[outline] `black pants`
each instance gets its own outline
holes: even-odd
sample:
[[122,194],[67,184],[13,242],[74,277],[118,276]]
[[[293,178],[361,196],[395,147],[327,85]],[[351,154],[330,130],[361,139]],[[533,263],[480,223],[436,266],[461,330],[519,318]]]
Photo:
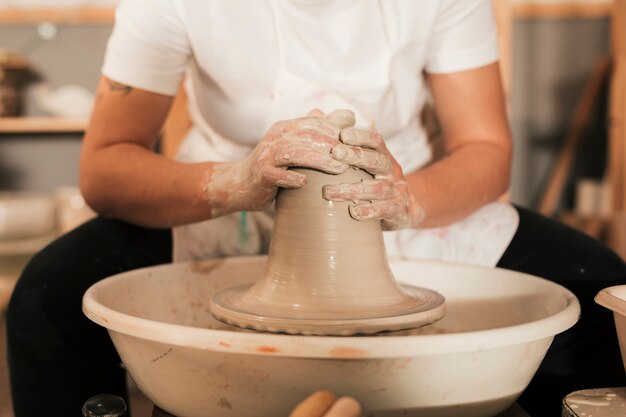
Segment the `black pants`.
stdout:
[[[113,393],[126,398],[124,373],[119,364],[119,358],[105,330],[87,319],[81,312],[81,299],[87,288],[101,279],[124,271],[171,261],[171,238],[169,230],[148,230],[117,221],[96,218],[57,240],[34,257],[23,273],[14,291],[7,314],[8,355],[15,417],[54,416],[79,416],[83,401],[96,394]],[[614,253],[598,242],[580,233],[524,209],[518,209],[520,216],[520,228],[497,266],[538,275],[564,285],[576,294],[582,305],[582,319],[570,330],[557,336],[538,372],[519,402],[532,417],[559,416],[561,399],[573,390],[626,385],[626,377],[622,365],[612,317],[609,311],[595,304],[593,298],[601,288],[626,283],[626,264]]]

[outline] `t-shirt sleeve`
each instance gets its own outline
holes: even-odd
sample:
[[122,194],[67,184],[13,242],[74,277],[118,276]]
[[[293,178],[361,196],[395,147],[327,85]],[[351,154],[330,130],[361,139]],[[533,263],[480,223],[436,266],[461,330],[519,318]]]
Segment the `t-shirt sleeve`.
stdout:
[[441,0],[435,19],[429,45],[425,70],[431,73],[447,73],[461,71],[475,68],[495,62],[498,58],[498,39],[492,6],[492,0]]
[[106,76],[115,81],[134,87],[157,93],[168,95],[176,95],[191,54],[190,46],[177,1],[173,0],[122,0],[116,11],[114,28],[107,45],[102,72]]

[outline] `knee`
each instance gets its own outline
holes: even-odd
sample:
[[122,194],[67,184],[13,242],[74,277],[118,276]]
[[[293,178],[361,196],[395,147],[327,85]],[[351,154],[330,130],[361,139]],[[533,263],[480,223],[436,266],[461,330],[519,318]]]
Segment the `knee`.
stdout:
[[13,291],[6,314],[8,343],[23,346],[27,345],[34,349],[41,345],[41,341],[45,340],[46,344],[53,345],[58,338],[58,334],[53,325],[56,315],[51,311],[51,307],[57,303],[54,295],[55,291],[46,280],[46,275],[36,272],[47,269],[36,267],[41,261],[36,255],[28,265],[21,275]]
[[76,284],[81,280],[76,276],[81,274],[75,265],[75,260],[65,252],[66,246],[63,242],[55,241],[34,256],[28,263],[22,272],[13,291],[6,314],[7,330],[7,337],[9,345],[26,349],[40,358],[45,357],[65,348],[66,333],[72,329],[82,317],[81,303],[84,289]]

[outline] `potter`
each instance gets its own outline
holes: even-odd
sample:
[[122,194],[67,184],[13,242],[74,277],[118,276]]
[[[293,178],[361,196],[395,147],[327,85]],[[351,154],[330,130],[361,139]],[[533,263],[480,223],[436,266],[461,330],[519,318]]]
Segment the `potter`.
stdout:
[[[590,299],[601,288],[626,282],[626,263],[598,242],[526,209],[498,199],[509,187],[512,147],[498,64],[498,34],[493,19],[492,0],[367,1],[321,0],[249,1],[121,0],[103,65],[96,104],[81,149],[80,189],[86,201],[100,216],[60,238],[36,255],[20,277],[7,312],[7,336],[15,417],[45,415],[50,407],[67,416],[77,412],[88,397],[104,391],[125,396],[125,374],[106,330],[84,318],[79,308],[86,289],[110,276],[160,264],[218,258],[231,267],[231,256],[266,254],[273,226],[272,205],[279,188],[300,188],[305,178],[288,167],[304,166],[335,174],[356,165],[376,178],[352,185],[322,191],[328,202],[352,204],[351,217],[381,223],[387,258],[409,260],[406,285],[430,288],[446,296],[448,311],[442,319],[422,329],[438,329],[455,315],[451,299],[437,284],[450,283],[450,263],[481,265],[489,276],[494,267],[529,273],[558,283],[574,291],[584,307],[581,322],[555,338],[558,352],[549,352],[518,402],[532,417],[559,414],[563,396],[581,387],[623,385],[624,376],[612,325]],[[278,368],[277,343],[246,346],[259,357],[236,356],[258,372],[240,380],[238,399],[245,399],[257,388],[276,404],[276,393],[291,390],[293,402],[282,405],[284,414],[316,389],[327,389],[339,396],[343,378],[363,379],[392,368],[394,375],[403,374],[403,362],[356,361],[344,355],[373,351],[360,345],[365,338],[347,346],[328,336],[289,336],[272,334],[273,340],[297,340],[301,343],[283,346],[294,357],[315,346],[345,357],[339,362],[320,360],[306,366],[287,359],[293,383],[282,385],[279,378],[262,379],[268,369]],[[184,77],[187,104],[190,126],[174,160],[154,152],[158,137]],[[385,398],[385,386],[366,386],[354,399],[387,398],[387,407],[414,407],[402,403],[400,394],[419,399],[426,390],[424,379],[398,382]],[[213,317],[188,305],[184,331],[155,344],[141,342],[144,364],[171,349],[171,338],[197,332],[192,319]],[[441,125],[443,154],[435,159],[420,114],[429,102]],[[210,347],[223,349],[234,340],[255,340],[264,334],[239,329]],[[232,270],[214,284],[221,290],[258,281],[258,275],[242,283]],[[468,357],[451,375],[459,381],[481,372]],[[517,386],[493,397],[513,399],[531,375],[527,366],[523,378],[505,380]],[[336,108],[354,111],[356,125],[329,119]],[[215,350],[223,355],[200,376],[213,381],[225,375],[217,368],[227,352]],[[537,365],[545,340],[518,354]],[[184,351],[176,348],[151,366],[172,366]],[[370,338],[404,353],[411,347],[390,337]],[[470,318],[491,304],[479,298],[462,316]],[[421,263],[426,259],[448,262],[426,276]],[[474,288],[465,274],[453,274],[458,289]],[[191,286],[178,301],[189,305],[198,287]],[[514,280],[493,279],[494,289],[506,290]],[[508,307],[492,314],[507,318],[523,310]],[[156,279],[141,294],[162,293]],[[595,369],[585,365],[589,356],[605,359]],[[480,380],[464,379],[466,387],[480,391]],[[493,404],[491,399],[481,398],[473,407]],[[236,360],[227,369],[229,378],[238,369]],[[211,406],[227,403],[211,395]],[[332,365],[333,379],[320,370]],[[318,382],[316,388],[301,386],[307,381]],[[165,315],[171,309],[153,303]],[[514,330],[501,337],[513,341]],[[198,369],[193,359],[185,369]],[[165,316],[151,316],[160,325]],[[201,362],[198,350],[190,354]],[[214,293],[207,290],[205,304]]]

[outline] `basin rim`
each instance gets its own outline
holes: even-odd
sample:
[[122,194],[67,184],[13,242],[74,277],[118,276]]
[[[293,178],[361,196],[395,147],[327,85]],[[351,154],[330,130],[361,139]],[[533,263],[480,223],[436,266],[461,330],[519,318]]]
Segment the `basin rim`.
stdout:
[[[532,342],[552,337],[570,328],[577,322],[580,315],[580,304],[575,295],[561,285],[532,275],[506,269],[506,274],[512,274],[527,279],[543,281],[545,285],[552,287],[556,296],[564,297],[565,307],[552,316],[516,325],[492,329],[458,333],[418,335],[362,336],[315,336],[246,332],[235,328],[231,331],[185,326],[158,322],[115,311],[98,302],[98,292],[110,285],[146,271],[165,268],[172,269],[189,268],[191,263],[183,262],[138,269],[111,276],[100,281],[89,288],[83,296],[83,312],[89,319],[113,332],[119,333],[168,345],[230,353],[284,357],[345,359],[362,359],[395,358],[483,351]],[[495,268],[433,261],[391,260],[392,265],[402,263],[416,263],[448,269],[455,268],[470,268],[492,273]],[[219,262],[250,262],[266,256],[244,256],[223,259]]]

